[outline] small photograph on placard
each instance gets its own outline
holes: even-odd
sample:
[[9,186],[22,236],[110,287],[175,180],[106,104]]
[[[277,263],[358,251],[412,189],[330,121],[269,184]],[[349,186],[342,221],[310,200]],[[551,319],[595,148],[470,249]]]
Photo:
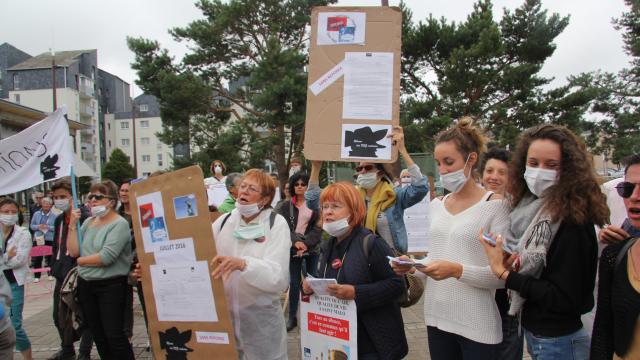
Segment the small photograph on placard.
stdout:
[[151,235],[152,244],[153,243],[163,242],[168,240],[168,234],[163,217],[156,217],[150,220],[149,219],[149,224]]
[[139,206],[141,218],[141,223],[143,228],[149,227],[149,221],[154,218],[153,204],[151,203],[147,203]]
[[391,139],[386,135],[391,134],[391,125],[374,125],[352,124],[342,124],[342,137],[341,158],[346,159],[366,159],[391,160]]
[[366,21],[366,13],[362,12],[323,12],[318,14],[317,45],[348,45],[359,44],[361,45],[365,43]]
[[194,194],[191,194],[183,196],[173,198],[176,219],[180,219],[197,216],[197,206],[196,199]]

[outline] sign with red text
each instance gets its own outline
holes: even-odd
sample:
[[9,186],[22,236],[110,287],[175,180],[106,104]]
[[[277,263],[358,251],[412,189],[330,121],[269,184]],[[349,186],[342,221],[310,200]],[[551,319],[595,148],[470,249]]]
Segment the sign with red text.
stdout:
[[338,360],[357,359],[357,312],[354,300],[343,300],[328,295],[320,296],[315,294],[310,296],[302,296],[300,304],[301,328],[301,343],[302,359],[334,359]]

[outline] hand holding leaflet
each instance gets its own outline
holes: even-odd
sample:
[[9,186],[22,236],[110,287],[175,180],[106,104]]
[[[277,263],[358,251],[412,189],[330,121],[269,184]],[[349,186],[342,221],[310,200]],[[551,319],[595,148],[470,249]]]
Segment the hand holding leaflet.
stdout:
[[337,284],[336,279],[330,278],[316,278],[308,274],[306,280],[309,285],[313,290],[316,295],[330,295],[328,290],[328,286],[332,284]]
[[411,262],[413,261],[408,261],[393,257],[389,256],[387,256],[388,259],[393,262],[399,265],[405,265],[411,266],[417,268],[421,268],[425,267],[425,265],[421,263]]

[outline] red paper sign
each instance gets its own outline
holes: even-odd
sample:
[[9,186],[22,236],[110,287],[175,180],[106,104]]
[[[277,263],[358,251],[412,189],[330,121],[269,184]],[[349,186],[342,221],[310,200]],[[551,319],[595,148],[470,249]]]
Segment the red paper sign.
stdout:
[[308,330],[321,334],[349,341],[349,321],[331,317],[309,312],[308,315]]
[[338,31],[342,28],[347,26],[347,17],[341,16],[337,16],[339,17],[328,17],[327,20],[327,31]]
[[143,228],[148,227],[149,227],[149,220],[153,219],[154,218],[153,205],[150,203],[146,203],[148,204],[143,204],[139,206],[141,217],[141,223]]

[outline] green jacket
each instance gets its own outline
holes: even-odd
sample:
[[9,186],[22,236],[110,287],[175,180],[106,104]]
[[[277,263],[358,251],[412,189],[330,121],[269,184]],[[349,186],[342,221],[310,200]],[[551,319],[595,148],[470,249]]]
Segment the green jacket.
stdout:
[[228,213],[235,209],[235,199],[229,194],[222,204],[218,207],[218,211],[222,213]]

